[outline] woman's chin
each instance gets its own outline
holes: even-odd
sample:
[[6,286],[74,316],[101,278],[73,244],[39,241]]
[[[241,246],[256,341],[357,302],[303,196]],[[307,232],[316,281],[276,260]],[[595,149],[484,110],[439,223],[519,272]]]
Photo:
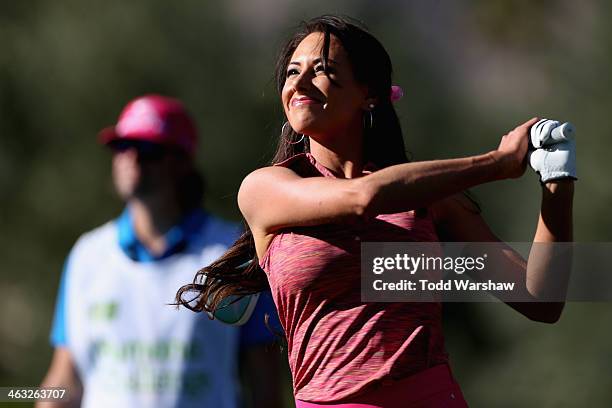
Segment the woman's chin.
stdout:
[[300,125],[298,126],[292,126],[292,127],[297,134],[310,136],[313,132],[313,128],[312,126],[304,125]]
[[303,134],[307,136],[314,136],[326,133],[325,132],[324,126],[321,126],[322,124],[316,121],[305,121],[301,122],[295,126],[291,126],[297,134]]

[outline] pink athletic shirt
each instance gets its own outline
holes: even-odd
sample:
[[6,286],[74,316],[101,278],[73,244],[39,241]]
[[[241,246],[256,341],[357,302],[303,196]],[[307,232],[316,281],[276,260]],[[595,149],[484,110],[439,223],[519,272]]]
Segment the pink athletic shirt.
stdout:
[[[430,215],[419,217],[412,211],[399,213],[383,215],[354,224],[329,224],[307,227],[293,227],[280,231],[273,239],[260,264],[267,275],[279,316],[287,338],[290,369],[292,373],[295,398],[303,401],[318,402],[336,402],[393,382],[434,366],[447,362],[441,323],[441,303],[365,303],[361,301],[360,259],[362,242],[390,241],[439,241]],[[290,168],[303,177],[335,177],[331,171],[318,163],[311,154],[299,154],[277,165]]]

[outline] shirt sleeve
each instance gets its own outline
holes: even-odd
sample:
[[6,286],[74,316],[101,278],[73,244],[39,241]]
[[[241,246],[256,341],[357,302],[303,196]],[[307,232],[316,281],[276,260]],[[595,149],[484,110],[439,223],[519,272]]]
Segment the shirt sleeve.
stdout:
[[67,346],[66,313],[67,313],[66,306],[66,291],[68,275],[69,259],[65,261],[62,273],[56,302],[54,316],[50,336],[50,342],[53,347],[63,347]]
[[[244,349],[248,347],[275,342],[278,338],[278,335],[283,333],[274,302],[273,301],[270,291],[261,293],[254,311],[248,322],[240,328],[240,347]],[[269,314],[269,329],[265,322],[265,315]]]

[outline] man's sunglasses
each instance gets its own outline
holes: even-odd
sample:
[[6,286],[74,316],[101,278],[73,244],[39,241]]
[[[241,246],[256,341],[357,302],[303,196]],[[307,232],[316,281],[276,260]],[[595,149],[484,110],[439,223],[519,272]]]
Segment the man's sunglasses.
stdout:
[[139,158],[146,160],[160,160],[168,151],[168,149],[162,145],[146,141],[130,140],[118,140],[109,143],[109,147],[115,152],[123,152],[132,149],[137,151]]

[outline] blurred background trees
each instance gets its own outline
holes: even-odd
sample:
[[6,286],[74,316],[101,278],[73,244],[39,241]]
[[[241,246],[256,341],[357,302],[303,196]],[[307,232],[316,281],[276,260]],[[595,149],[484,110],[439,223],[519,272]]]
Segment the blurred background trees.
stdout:
[[[607,148],[612,147],[611,94],[612,51],[611,4],[598,0],[520,2],[509,0],[413,1],[296,1],[264,0],[211,2],[123,1],[32,0],[27,2],[3,2],[0,12],[0,385],[38,385],[52,352],[47,339],[58,282],[64,258],[79,234],[117,215],[122,205],[112,193],[108,153],[95,142],[98,130],[115,122],[121,107],[132,97],[153,92],[180,97],[198,121],[201,137],[199,162],[207,177],[206,206],[225,217],[237,220],[236,191],[243,176],[269,159],[283,120],[271,76],[278,48],[300,20],[324,13],[344,13],[362,20],[385,45],[395,64],[395,83],[403,87],[406,96],[396,104],[409,148],[415,160],[456,157],[494,149],[503,133],[535,115],[572,121],[577,127],[579,176],[575,206],[575,238],[579,241],[610,241],[612,189],[606,176]],[[611,305],[570,303],[560,322],[552,327],[530,322],[501,304],[451,305],[447,308],[447,342],[456,374],[472,406],[607,406],[612,400]],[[521,180],[491,184],[474,189],[495,232],[506,241],[526,241],[533,237],[541,192],[535,175],[528,172]]]

